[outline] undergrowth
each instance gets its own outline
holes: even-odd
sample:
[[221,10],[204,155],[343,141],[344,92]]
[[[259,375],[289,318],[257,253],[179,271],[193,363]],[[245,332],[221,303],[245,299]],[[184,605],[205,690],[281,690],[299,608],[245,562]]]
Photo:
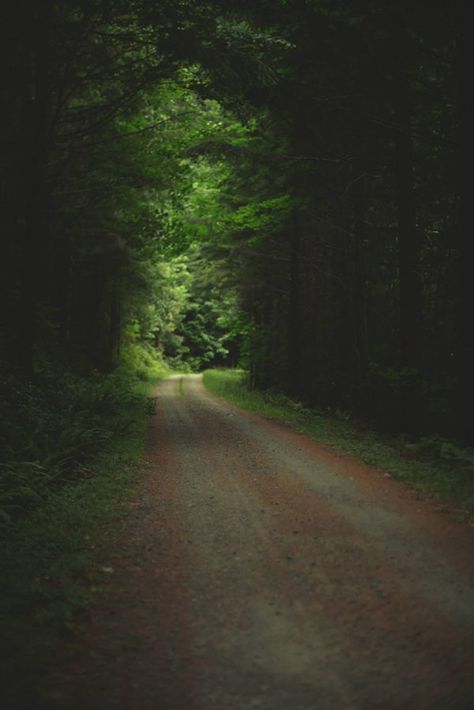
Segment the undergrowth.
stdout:
[[146,428],[154,405],[149,396],[153,383],[169,372],[149,351],[135,346],[127,352],[121,367],[111,375],[102,378],[96,372],[83,379],[64,372],[54,375],[45,371],[34,383],[26,384],[12,377],[2,379],[2,387],[7,396],[2,403],[1,416],[11,415],[12,426],[3,437],[8,443],[3,453],[1,482],[2,542],[0,549],[0,699],[0,706],[10,708],[41,707],[40,680],[55,662],[61,636],[73,632],[78,612],[87,607],[92,597],[113,571],[107,556],[120,533],[125,505],[136,485],[144,447]]
[[49,366],[43,367],[38,375],[28,381],[11,372],[0,372],[0,526],[9,526],[22,516],[29,513],[65,485],[83,480],[92,474],[90,463],[117,437],[126,435],[142,411],[149,409],[150,403],[145,394],[147,382],[165,371],[163,365],[157,362],[147,350],[136,346],[127,351],[122,365],[108,377],[93,371],[85,377]]
[[357,457],[364,462],[382,469],[392,477],[404,482],[417,491],[420,496],[436,497],[441,501],[454,505],[461,519],[474,513],[474,452],[436,435],[412,441],[402,436],[385,436],[372,430],[346,413],[310,409],[282,394],[250,390],[246,385],[246,373],[241,370],[209,370],[204,373],[204,383],[211,392],[242,408],[284,423],[299,432],[308,434],[320,442]]

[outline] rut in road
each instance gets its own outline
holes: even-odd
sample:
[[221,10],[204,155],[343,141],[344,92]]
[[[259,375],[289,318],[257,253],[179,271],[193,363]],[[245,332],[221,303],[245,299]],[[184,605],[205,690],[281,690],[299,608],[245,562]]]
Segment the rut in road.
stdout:
[[80,643],[51,696],[51,703],[60,707],[144,710],[329,710],[349,708],[474,708],[474,613],[472,575],[473,528],[452,521],[397,483],[346,456],[333,453],[304,436],[226,404],[206,393],[198,376],[174,377],[160,384],[157,415],[152,426],[148,455],[149,464],[141,492],[133,503],[129,530],[112,563],[117,573],[83,629]]

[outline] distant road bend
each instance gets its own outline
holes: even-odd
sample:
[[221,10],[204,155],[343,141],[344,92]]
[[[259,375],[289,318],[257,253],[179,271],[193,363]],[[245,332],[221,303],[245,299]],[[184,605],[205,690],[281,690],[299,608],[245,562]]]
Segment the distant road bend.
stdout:
[[115,575],[82,631],[79,648],[52,695],[60,706],[71,708],[154,710],[327,710],[386,708],[474,709],[474,644],[473,527],[452,520],[429,501],[421,502],[402,485],[344,455],[334,453],[306,437],[220,401],[205,391],[199,376],[174,376],[161,383],[158,392],[158,413],[153,422],[142,490],[131,505],[131,523],[124,544],[111,561]]

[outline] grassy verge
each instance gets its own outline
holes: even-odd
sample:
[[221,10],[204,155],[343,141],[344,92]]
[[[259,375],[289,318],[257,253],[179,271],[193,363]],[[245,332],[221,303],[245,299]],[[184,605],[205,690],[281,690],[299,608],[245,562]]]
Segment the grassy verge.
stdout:
[[81,476],[53,488],[42,501],[3,530],[3,538],[0,550],[0,706],[10,710],[24,708],[41,708],[41,683],[43,678],[57,663],[63,637],[74,632],[74,625],[79,613],[88,607],[93,596],[113,573],[108,556],[123,527],[127,502],[137,487],[151,409],[149,395],[155,382],[168,373],[164,366],[147,358],[138,362],[126,362],[117,376],[120,381],[119,392],[127,391],[114,425],[107,424],[108,435],[94,455],[80,466]]
[[353,419],[307,408],[281,394],[250,391],[245,385],[245,372],[237,370],[210,370],[204,373],[204,384],[211,392],[240,407],[281,422],[299,432],[308,434],[320,442],[347,453],[354,455],[364,462],[381,468],[394,478],[402,481],[414,489],[422,497],[434,497],[456,508],[456,514],[462,519],[474,514],[474,452],[460,447],[439,437],[425,437],[416,442],[409,442],[405,437],[385,436],[375,432]]

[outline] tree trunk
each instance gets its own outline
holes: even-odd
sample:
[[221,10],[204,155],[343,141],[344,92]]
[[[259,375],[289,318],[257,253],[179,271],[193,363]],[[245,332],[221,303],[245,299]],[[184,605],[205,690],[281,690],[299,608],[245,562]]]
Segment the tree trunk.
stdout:
[[50,82],[49,73],[51,66],[49,54],[50,50],[50,25],[51,3],[46,1],[36,6],[32,12],[33,21],[31,31],[33,39],[32,52],[31,100],[25,109],[29,114],[29,135],[23,138],[30,151],[28,170],[25,175],[25,224],[22,243],[22,262],[20,286],[20,316],[18,346],[18,363],[27,371],[32,370],[35,333],[36,307],[38,296],[38,286],[41,275],[41,262],[48,247],[45,236],[47,226],[45,217],[46,195],[46,167],[48,148],[48,120],[50,104]]
[[421,294],[419,264],[419,241],[416,218],[414,191],[413,150],[411,128],[411,111],[409,87],[406,72],[402,70],[398,78],[395,94],[396,108],[395,114],[396,128],[396,159],[395,164],[397,192],[398,240],[399,266],[400,344],[401,390],[401,427],[413,433],[419,424],[419,388],[417,384],[419,380],[420,365],[421,313]]
[[297,214],[295,210],[293,217],[291,226],[290,247],[290,279],[289,322],[288,335],[289,333],[289,346],[290,388],[293,395],[298,397],[302,394],[301,367],[301,321],[302,317],[301,308],[301,266],[300,261],[301,257],[300,252],[301,247],[300,240],[300,232]]
[[462,440],[469,444],[474,444],[474,418],[473,414],[474,398],[474,327],[473,323],[474,281],[472,270],[474,261],[474,243],[472,221],[472,201],[474,193],[474,96],[470,61],[472,52],[472,33],[474,29],[473,13],[469,3],[465,3],[460,16],[461,24],[458,43],[458,73],[459,147],[460,191],[458,228],[459,250],[459,410],[459,430]]
[[366,201],[364,179],[361,161],[355,159],[353,167],[352,196],[353,222],[352,239],[352,266],[353,298],[352,311],[353,315],[354,367],[354,380],[357,390],[358,405],[363,404],[365,383],[367,379],[368,357],[367,310],[367,279],[364,255],[365,223],[366,215]]

